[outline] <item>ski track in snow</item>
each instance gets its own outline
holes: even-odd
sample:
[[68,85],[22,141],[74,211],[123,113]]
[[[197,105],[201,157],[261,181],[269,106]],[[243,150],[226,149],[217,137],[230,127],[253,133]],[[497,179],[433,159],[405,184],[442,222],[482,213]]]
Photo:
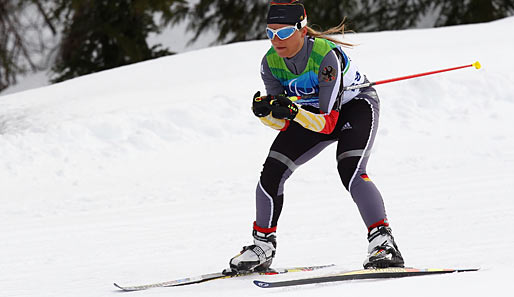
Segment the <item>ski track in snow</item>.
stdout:
[[[248,109],[251,95],[260,88],[259,63],[270,42],[254,41],[194,51],[87,76],[43,88],[0,97],[0,186],[2,231],[0,237],[0,296],[119,296],[112,284],[145,284],[222,270],[243,245],[248,244],[254,215],[254,194],[261,167],[276,133],[261,125]],[[265,291],[252,285],[252,279],[270,280],[313,275],[360,268],[367,249],[366,232],[353,201],[340,183],[336,168],[335,145],[328,148],[310,162],[298,169],[286,185],[286,198],[278,233],[279,248],[273,266],[280,267],[336,263],[335,267],[320,271],[279,276],[244,277],[184,287],[154,289],[129,295],[148,296],[315,296],[366,296],[389,293],[398,296],[497,296],[509,291],[509,269],[514,259],[510,251],[514,242],[508,231],[513,218],[514,142],[512,138],[514,98],[513,41],[504,34],[514,26],[514,17],[491,23],[443,28],[359,34],[346,36],[361,45],[347,52],[372,81],[480,61],[484,67],[480,71],[468,69],[376,87],[382,100],[380,127],[367,172],[382,192],[396,239],[408,266],[440,268],[481,268],[480,272],[392,280],[344,282]]]

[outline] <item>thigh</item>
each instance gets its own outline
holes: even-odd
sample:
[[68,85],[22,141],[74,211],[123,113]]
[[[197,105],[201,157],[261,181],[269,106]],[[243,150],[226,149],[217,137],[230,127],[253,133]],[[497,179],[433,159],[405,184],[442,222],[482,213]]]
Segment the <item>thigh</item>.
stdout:
[[263,167],[260,180],[262,186],[267,193],[272,196],[281,195],[283,192],[283,187],[286,181],[297,168],[312,158],[334,141],[322,134],[313,132],[304,128],[296,123],[292,122],[288,129],[279,133],[272,145]]
[[338,140],[337,155],[338,169],[343,183],[349,191],[351,183],[356,174],[365,172],[368,159],[371,151],[378,126],[379,107],[377,99],[364,97],[354,99],[343,106],[341,111],[342,115],[341,121],[342,127],[339,133]]
[[362,150],[366,148],[370,149],[374,139],[374,135],[378,126],[378,112],[370,101],[365,99],[353,99],[352,101],[344,105],[341,111],[342,115],[341,120],[341,128],[338,137],[338,155],[345,152],[356,150]]

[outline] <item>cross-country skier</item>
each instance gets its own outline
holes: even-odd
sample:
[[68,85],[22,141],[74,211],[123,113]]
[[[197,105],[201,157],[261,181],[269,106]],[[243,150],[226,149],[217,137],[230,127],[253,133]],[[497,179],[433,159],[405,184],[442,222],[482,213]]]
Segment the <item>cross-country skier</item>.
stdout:
[[[264,165],[256,191],[256,220],[253,226],[254,244],[243,248],[241,252],[230,260],[231,271],[266,270],[271,264],[277,249],[276,230],[284,199],[284,183],[298,167],[311,159],[330,144],[337,143],[337,168],[342,182],[351,195],[368,230],[368,254],[363,264],[365,268],[382,267],[403,267],[404,261],[391,233],[381,194],[366,173],[366,166],[377,131],[379,115],[379,99],[375,90],[371,87],[343,92],[342,87],[368,82],[341,48],[352,45],[334,39],[326,35],[344,32],[344,24],[324,32],[318,32],[307,26],[307,16],[302,2],[294,0],[276,1],[269,6],[266,31],[272,45],[262,60],[261,75],[268,96],[262,96],[258,91],[253,98],[253,112],[265,125],[280,131],[272,145]],[[298,96],[305,97],[298,100]]]

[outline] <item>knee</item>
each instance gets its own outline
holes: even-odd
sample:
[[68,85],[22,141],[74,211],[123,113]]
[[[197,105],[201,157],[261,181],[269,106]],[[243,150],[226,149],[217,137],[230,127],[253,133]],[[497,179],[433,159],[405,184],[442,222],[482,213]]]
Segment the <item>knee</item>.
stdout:
[[346,158],[338,162],[338,170],[340,178],[346,190],[350,191],[350,184],[353,176],[355,175],[357,168],[359,158],[355,157],[351,157],[353,158]]
[[282,163],[274,159],[268,157],[265,162],[262,169],[260,177],[262,183],[266,183],[268,182],[280,180],[281,177],[286,168]]
[[272,158],[268,157],[265,162],[263,166],[260,177],[260,182],[264,190],[273,195],[278,194],[281,190],[285,181],[291,174],[288,170],[288,167],[281,162]]

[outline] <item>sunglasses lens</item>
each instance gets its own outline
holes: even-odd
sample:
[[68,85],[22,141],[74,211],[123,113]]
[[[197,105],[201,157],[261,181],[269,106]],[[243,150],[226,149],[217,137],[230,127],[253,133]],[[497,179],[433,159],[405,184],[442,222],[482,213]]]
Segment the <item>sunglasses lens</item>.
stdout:
[[295,32],[295,28],[293,27],[286,27],[277,31],[277,33],[276,33],[279,38],[283,40],[289,38]]
[[274,35],[273,31],[268,28],[266,30],[267,35],[269,39],[273,39]]

